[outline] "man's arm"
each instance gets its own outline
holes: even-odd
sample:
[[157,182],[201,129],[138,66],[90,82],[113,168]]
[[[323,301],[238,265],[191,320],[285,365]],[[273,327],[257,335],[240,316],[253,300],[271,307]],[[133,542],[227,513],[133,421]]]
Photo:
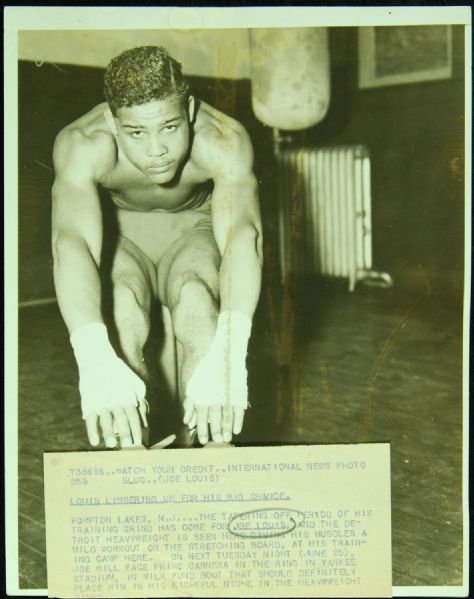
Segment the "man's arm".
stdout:
[[71,342],[79,369],[81,405],[90,443],[97,446],[99,442],[98,420],[100,415],[100,429],[108,447],[116,446],[114,427],[119,434],[122,445],[140,444],[142,439],[140,420],[136,410],[137,403],[145,423],[145,385],[125,363],[118,358],[109,341],[101,312],[101,289],[99,272],[102,240],[102,217],[97,185],[98,176],[97,169],[107,155],[106,140],[89,140],[79,131],[64,130],[57,138],[53,154],[56,177],[53,187],[52,236],[55,287],[61,312],[71,335]]
[[52,243],[55,287],[60,309],[70,334],[79,327],[87,323],[102,322],[101,305],[101,295],[99,271],[102,242],[102,217],[94,169],[91,163],[91,143],[83,137],[82,133],[65,131],[59,134],[54,147],[53,157],[56,175],[52,192],[53,203],[52,212]]
[[[252,318],[260,295],[262,260],[262,232],[256,180],[253,171],[253,153],[250,140],[244,128],[238,123],[229,119],[232,126],[221,131],[215,130],[200,147],[207,168],[214,181],[212,200],[212,219],[214,236],[222,257],[219,274],[220,296],[221,304],[216,333],[208,354],[191,378],[187,388],[187,399],[195,398],[197,432],[202,443],[207,437],[208,420],[213,431],[222,430],[224,441],[230,441],[232,433],[237,434],[241,431],[247,402],[247,383],[246,356]],[[217,377],[217,389],[221,380],[224,403],[220,411],[221,397],[209,398],[208,376]],[[194,412],[192,401],[186,401],[185,422],[191,422],[191,416]],[[209,410],[205,405],[211,399]]]
[[212,207],[213,232],[222,257],[219,276],[220,284],[221,313],[229,310],[241,312],[252,319],[260,293],[262,261],[262,230],[259,207],[257,183],[253,170],[253,153],[251,143],[243,127],[233,135],[227,146],[223,147],[224,152],[220,154],[220,158],[215,168]]

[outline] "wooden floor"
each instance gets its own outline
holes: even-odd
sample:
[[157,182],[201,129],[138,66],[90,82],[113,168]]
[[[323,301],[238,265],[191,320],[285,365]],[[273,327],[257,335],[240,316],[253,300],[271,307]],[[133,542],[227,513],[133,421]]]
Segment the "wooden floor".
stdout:
[[[295,336],[282,339],[286,352],[275,355],[276,313],[270,313],[264,297],[255,322],[249,357],[249,384],[252,406],[239,442],[243,444],[302,443],[330,443],[372,441],[391,441],[392,458],[393,585],[458,585],[462,583],[462,529],[461,496],[462,424],[461,315],[459,307],[445,306],[434,297],[401,295],[389,290],[361,289],[350,295],[342,285],[324,282],[307,289],[295,306]],[[87,450],[76,388],[77,378],[73,356],[56,305],[21,310],[20,316],[19,381],[19,475],[20,587],[25,588],[46,588],[46,579],[42,463],[43,450]]]

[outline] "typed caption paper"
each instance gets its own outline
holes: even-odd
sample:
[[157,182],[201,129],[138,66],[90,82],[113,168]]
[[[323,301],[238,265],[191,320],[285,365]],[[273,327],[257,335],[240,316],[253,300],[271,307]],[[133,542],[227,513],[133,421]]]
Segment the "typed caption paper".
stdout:
[[49,595],[57,597],[264,596],[308,597],[391,596],[390,451],[388,443],[351,445],[189,449],[172,451],[125,451],[111,452],[53,453],[44,455],[48,580]]

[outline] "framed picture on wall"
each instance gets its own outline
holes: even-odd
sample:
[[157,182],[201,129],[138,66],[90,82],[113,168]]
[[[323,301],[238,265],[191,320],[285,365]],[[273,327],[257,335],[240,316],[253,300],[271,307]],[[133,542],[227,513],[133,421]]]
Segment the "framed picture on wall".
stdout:
[[450,78],[452,74],[452,36],[451,25],[414,25],[412,26],[395,26],[359,27],[359,88],[370,88],[388,85],[395,85]]

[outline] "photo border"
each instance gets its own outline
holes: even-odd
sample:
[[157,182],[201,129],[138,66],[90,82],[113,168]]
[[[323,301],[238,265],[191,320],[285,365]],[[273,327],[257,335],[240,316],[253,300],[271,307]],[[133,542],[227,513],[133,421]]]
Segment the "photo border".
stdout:
[[463,585],[454,587],[393,587],[394,596],[443,596],[462,596],[468,591],[469,569],[469,530],[468,481],[469,419],[468,397],[469,387],[469,357],[471,269],[471,133],[472,104],[471,55],[471,12],[469,7],[373,7],[302,8],[272,7],[271,11],[266,8],[199,8],[87,7],[79,8],[65,7],[18,6],[4,8],[4,46],[5,98],[4,135],[5,203],[4,207],[5,227],[4,241],[5,261],[4,285],[5,289],[5,420],[6,541],[7,551],[6,591],[11,595],[47,595],[47,589],[18,589],[18,436],[17,432],[18,360],[18,216],[17,212],[18,182],[16,176],[18,164],[18,152],[17,31],[25,29],[150,29],[150,22],[154,22],[156,28],[228,28],[281,27],[314,26],[361,26],[419,24],[456,24],[465,25],[465,115],[466,119],[465,142],[465,247],[463,377]]

